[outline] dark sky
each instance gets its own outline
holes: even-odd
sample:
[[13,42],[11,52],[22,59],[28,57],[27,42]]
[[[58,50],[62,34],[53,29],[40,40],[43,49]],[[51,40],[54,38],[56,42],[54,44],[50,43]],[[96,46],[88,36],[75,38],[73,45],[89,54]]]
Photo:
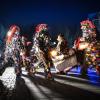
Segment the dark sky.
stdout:
[[99,6],[100,8],[100,5],[99,0],[98,1],[94,0],[35,0],[37,1],[33,0],[2,0],[4,1],[0,1],[0,19],[1,23],[9,24],[16,23],[23,25],[25,25],[37,23],[41,23],[56,24],[64,24],[69,25],[78,23],[85,18],[86,18],[88,13],[96,12],[100,11]]
[[[2,34],[6,34],[7,29],[6,28],[9,28],[12,24],[16,24],[20,26],[21,28],[21,33],[24,33],[28,35],[29,37],[32,36],[34,27],[34,25],[36,25],[40,23],[44,23],[48,24],[50,30],[51,35],[55,37],[57,34],[58,33],[63,33],[67,35],[69,34],[67,34],[69,31],[70,37],[66,36],[69,40],[69,41],[71,44],[73,39],[73,42],[75,38],[77,33],[77,28],[79,32],[80,26],[80,21],[86,19],[89,13],[99,12],[100,10],[100,4],[99,0],[0,0],[0,26],[2,25],[6,27],[1,33]],[[77,27],[78,25],[78,29]],[[72,36],[72,40],[71,38]],[[80,32],[79,33],[80,35]]]

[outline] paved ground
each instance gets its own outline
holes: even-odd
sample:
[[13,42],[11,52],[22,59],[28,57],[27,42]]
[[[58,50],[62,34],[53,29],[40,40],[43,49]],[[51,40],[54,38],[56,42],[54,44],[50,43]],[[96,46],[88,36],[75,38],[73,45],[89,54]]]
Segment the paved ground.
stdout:
[[26,71],[24,69],[21,78],[16,78],[13,67],[8,67],[0,78],[0,100],[81,100],[88,99],[88,100],[92,99],[99,100],[96,98],[100,97],[100,77],[95,74],[94,73],[94,72],[89,73],[88,77],[86,78],[84,78],[80,77],[79,73],[75,71],[76,69],[69,72],[68,75],[63,75],[55,74],[55,70],[53,69],[52,68],[52,73],[53,73],[55,78],[54,81],[50,81],[45,79],[44,76],[43,69],[40,69],[37,74],[33,77],[30,77],[28,76]]

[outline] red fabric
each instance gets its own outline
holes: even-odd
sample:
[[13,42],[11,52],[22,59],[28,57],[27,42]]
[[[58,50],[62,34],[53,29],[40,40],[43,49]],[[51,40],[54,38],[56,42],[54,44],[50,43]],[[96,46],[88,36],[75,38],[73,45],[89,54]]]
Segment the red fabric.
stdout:
[[17,29],[19,31],[20,30],[18,26],[14,25],[13,24],[10,28],[10,30],[8,32],[11,32],[9,36],[9,33],[7,34],[6,41],[9,43],[12,39],[12,38],[14,35]]
[[29,41],[27,42],[27,46],[31,45],[33,43]]
[[77,38],[75,42],[76,48],[79,48],[80,40],[80,38],[81,37]]
[[37,25],[36,29],[36,33],[38,33],[42,31],[43,30],[47,29],[47,24],[40,24],[38,25]]
[[90,28],[95,28],[95,26],[92,21],[88,20],[83,20],[85,21],[80,22],[81,26],[84,25],[88,26]]

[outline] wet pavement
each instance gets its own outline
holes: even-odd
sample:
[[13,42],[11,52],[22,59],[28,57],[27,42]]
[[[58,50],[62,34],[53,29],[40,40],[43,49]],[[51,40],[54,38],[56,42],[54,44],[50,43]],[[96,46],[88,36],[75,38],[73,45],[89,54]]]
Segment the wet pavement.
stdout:
[[92,70],[90,73],[89,71],[87,77],[84,77],[84,78],[80,76],[79,69],[73,69],[65,75],[56,74],[55,71],[55,69],[52,69],[52,72],[54,76],[54,81],[46,80],[44,77],[43,69],[41,68],[39,69],[37,74],[34,75],[36,76],[31,77],[27,75],[27,72],[23,69],[22,73],[23,72],[21,77],[17,78],[15,76],[14,72],[14,68],[12,67],[7,67],[5,71],[1,77],[0,75],[0,100],[82,100],[86,99],[91,100],[89,99],[94,100],[92,99],[98,100],[98,97],[100,97],[100,76],[97,75],[95,71],[96,70]]

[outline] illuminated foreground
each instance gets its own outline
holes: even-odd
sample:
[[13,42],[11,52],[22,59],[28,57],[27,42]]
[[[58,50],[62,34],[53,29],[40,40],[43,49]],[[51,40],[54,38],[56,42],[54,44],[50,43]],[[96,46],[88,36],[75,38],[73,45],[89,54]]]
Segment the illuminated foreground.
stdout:
[[[73,71],[69,72],[68,75],[63,75],[55,74],[55,69],[52,69],[52,73],[54,73],[55,80],[53,81],[46,80],[44,77],[43,69],[41,67],[35,75],[36,76],[30,77],[28,76],[26,71],[23,69],[21,78],[16,78],[14,72],[14,68],[12,67],[8,67],[0,78],[1,81],[2,79],[2,83],[8,88],[9,91],[7,91],[7,89],[4,89],[0,91],[0,100],[5,100],[3,99],[12,100],[75,100],[81,98],[81,100],[85,99],[85,98],[89,99],[91,98],[95,98],[95,99],[99,97],[100,95],[100,77],[96,75],[93,76],[89,74],[90,76],[88,77],[95,78],[95,81],[91,80],[90,79],[90,78],[81,78],[78,76],[78,72],[76,73]],[[96,80],[97,79],[99,80]],[[3,89],[3,86],[2,87]]]

